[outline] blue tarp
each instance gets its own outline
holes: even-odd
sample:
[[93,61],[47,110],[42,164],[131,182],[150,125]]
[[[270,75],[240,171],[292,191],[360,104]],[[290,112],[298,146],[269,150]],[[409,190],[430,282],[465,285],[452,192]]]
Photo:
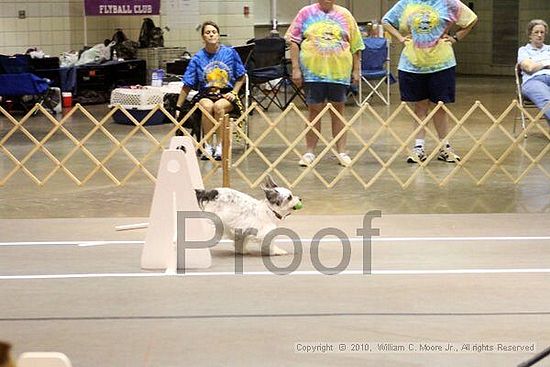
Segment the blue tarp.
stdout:
[[45,93],[49,87],[47,80],[38,77],[31,73],[20,73],[16,74],[0,74],[0,96],[11,96],[15,97],[25,95],[39,95]]

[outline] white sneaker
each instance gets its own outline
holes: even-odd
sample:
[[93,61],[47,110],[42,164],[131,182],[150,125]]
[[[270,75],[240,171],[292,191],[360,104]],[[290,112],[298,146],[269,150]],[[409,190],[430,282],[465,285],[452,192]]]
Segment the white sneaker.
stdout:
[[307,152],[309,153],[305,153],[300,160],[299,163],[300,166],[305,167],[309,166],[315,160],[315,156],[313,153]]
[[461,159],[453,150],[450,144],[446,144],[443,148],[440,149],[437,159],[443,161],[450,163],[455,163],[460,161]]
[[407,157],[407,163],[420,163],[426,160],[427,157],[425,153],[424,148],[423,146],[417,145],[412,149],[411,153],[412,154]]
[[216,161],[220,161],[222,158],[222,145],[220,144],[218,144],[215,149],[213,153],[213,156]]
[[207,160],[211,159],[214,153],[214,146],[213,148],[210,144],[206,143],[204,147],[204,151],[201,155],[200,159],[203,160]]
[[337,157],[338,158],[338,162],[341,166],[346,167],[348,167],[351,163],[352,160],[351,159],[348,154],[344,152],[340,152]]

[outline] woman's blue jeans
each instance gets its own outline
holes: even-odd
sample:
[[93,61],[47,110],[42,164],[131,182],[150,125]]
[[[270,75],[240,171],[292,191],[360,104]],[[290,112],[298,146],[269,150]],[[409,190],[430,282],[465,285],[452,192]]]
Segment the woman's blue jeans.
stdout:
[[523,95],[530,99],[538,108],[542,110],[546,106],[546,108],[544,114],[548,124],[550,125],[550,105],[547,105],[550,101],[550,75],[545,74],[536,76],[530,79],[522,85],[522,91]]

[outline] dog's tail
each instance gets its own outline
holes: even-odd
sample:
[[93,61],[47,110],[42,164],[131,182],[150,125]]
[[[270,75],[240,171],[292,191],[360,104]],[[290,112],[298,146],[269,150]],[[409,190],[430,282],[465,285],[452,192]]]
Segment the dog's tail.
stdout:
[[208,202],[216,200],[219,194],[219,193],[216,189],[211,190],[195,189],[196,197],[200,208],[204,210],[204,204]]

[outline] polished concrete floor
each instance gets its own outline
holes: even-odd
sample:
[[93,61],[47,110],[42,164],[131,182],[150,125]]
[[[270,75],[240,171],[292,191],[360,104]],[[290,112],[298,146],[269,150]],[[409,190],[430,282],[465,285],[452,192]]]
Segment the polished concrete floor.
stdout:
[[[318,230],[335,226],[352,239],[363,225],[363,217],[355,215],[319,216],[298,215],[289,217],[283,225],[301,235],[302,247],[293,254],[274,259],[246,256],[240,272],[229,244],[212,247],[212,267],[173,275],[142,271],[139,266],[144,230],[115,232],[114,225],[142,222],[145,218],[0,219],[2,238],[0,245],[0,327],[2,338],[12,341],[16,355],[25,351],[60,351],[68,355],[74,366],[89,367],[101,365],[118,366],[366,366],[516,366],[534,355],[533,351],[498,351],[498,345],[528,346],[539,352],[550,344],[550,268],[550,242],[550,214],[402,214],[384,216],[373,221],[373,228],[380,229],[380,236],[374,236],[370,253],[358,242],[351,242],[349,260],[339,267],[339,275],[324,275],[313,261],[315,254],[325,267],[336,268],[342,260],[342,245],[337,242],[324,242],[316,253],[309,242]],[[267,261],[279,268],[285,268],[299,258],[297,269],[288,275],[277,275],[268,270]],[[306,345],[334,345],[330,353],[305,353],[297,348]],[[454,345],[451,351],[427,351],[420,348],[443,346]],[[407,346],[406,351],[384,349],[384,345]],[[358,344],[371,349],[350,352]],[[347,346],[346,352],[337,352],[341,343]],[[283,248],[293,253],[292,246],[283,243]]]
[[[139,269],[145,230],[115,231],[115,225],[147,222],[154,186],[142,173],[134,176],[129,184],[117,187],[101,176],[80,188],[60,173],[40,187],[19,172],[0,189],[0,337],[13,343],[15,355],[27,351],[59,351],[67,354],[75,367],[112,366],[416,366],[515,366],[534,355],[534,351],[497,351],[498,344],[532,346],[539,352],[550,344],[550,226],[550,180],[537,168],[517,185],[500,174],[477,186],[467,174],[458,174],[449,185],[440,187],[425,170],[438,178],[450,171],[450,166],[434,160],[419,174],[409,188],[403,189],[387,176],[366,190],[348,175],[332,189],[324,188],[314,176],[308,177],[293,190],[304,198],[305,208],[282,223],[300,235],[302,248],[280,245],[292,254],[273,259],[247,256],[243,260],[243,275],[235,271],[237,263],[230,245],[218,245],[212,249],[212,267],[173,275]],[[460,78],[457,103],[450,108],[458,115],[464,114],[477,99],[493,114],[499,115],[514,96],[512,78]],[[330,227],[339,229],[351,239],[357,238],[365,213],[378,208],[383,216],[372,223],[381,233],[373,237],[371,251],[366,251],[361,242],[351,242],[349,259],[338,275],[324,275],[314,263],[316,255],[325,267],[336,267],[343,257],[343,245],[329,237],[316,252],[310,242],[318,231]],[[302,353],[298,345],[328,345],[362,346],[359,352]],[[539,152],[549,144],[545,134],[534,132],[522,144],[526,151]],[[270,261],[282,269],[298,257],[298,269],[289,275],[274,275],[265,264]],[[325,158],[318,171],[332,178],[340,171],[334,159]],[[34,172],[45,175],[51,167],[43,156],[27,163]],[[57,134],[47,146],[53,151],[67,152],[66,138]],[[20,158],[27,146],[22,136],[5,145]],[[490,119],[477,113],[468,126],[476,134]],[[293,157],[281,169],[290,178],[301,172]],[[400,160],[392,167],[397,175],[411,174],[415,168]],[[130,143],[134,152],[147,153],[147,139],[141,136]],[[87,159],[81,155],[67,165],[85,175]],[[109,150],[109,142],[97,140],[88,147],[99,155]],[[76,117],[71,131],[82,138],[89,129]],[[232,176],[235,187],[259,197],[260,192]],[[47,122],[30,122],[28,127],[45,135],[50,128]],[[388,116],[398,103],[394,92],[392,108],[372,104],[381,115]],[[266,156],[277,155],[277,138],[267,141]],[[450,344],[457,350],[427,352],[421,348]],[[400,115],[396,132],[406,134],[408,117]],[[357,128],[368,136],[373,123],[369,116]],[[357,164],[357,171],[369,175],[369,157]],[[470,167],[474,173],[488,169],[486,162],[479,160]],[[128,132],[128,126],[109,124],[120,137]],[[258,172],[260,166],[252,158],[243,171]],[[0,177],[13,166],[2,156]],[[105,115],[106,106],[89,107],[97,117]],[[412,350],[399,351],[383,345],[412,345]],[[503,165],[510,167],[526,165],[520,157]],[[128,164],[123,159],[111,162],[114,171]],[[214,186],[221,182],[218,172],[205,185]],[[465,137],[453,143],[459,148],[471,145]],[[550,170],[548,153],[540,162],[542,169]],[[151,128],[156,136],[163,136],[165,125]],[[350,154],[359,151],[357,142],[350,138]],[[382,141],[377,148],[382,155],[391,150]],[[509,143],[502,137],[503,144],[495,143],[491,149],[500,150]],[[251,131],[252,137],[262,133],[260,122]],[[0,119],[3,134],[12,125]],[[284,127],[290,135],[300,128]],[[346,115],[351,116],[355,108],[350,104]],[[511,130],[513,117],[505,125]],[[212,164],[201,163],[206,171]],[[550,366],[549,360],[536,365]]]
[[[305,199],[303,214],[362,214],[369,210],[378,209],[388,214],[409,213],[534,213],[550,211],[550,188],[548,174],[550,170],[550,153],[543,154],[538,166],[533,166],[518,147],[502,165],[516,178],[526,169],[530,171],[517,185],[498,169],[485,183],[478,185],[477,181],[491,166],[491,161],[482,149],[478,149],[468,164],[468,170],[459,170],[445,187],[438,184],[454,167],[434,160],[418,174],[408,187],[403,189],[387,171],[371,186],[365,189],[351,173],[345,175],[334,187],[329,189],[311,172],[293,190]],[[0,190],[1,218],[100,217],[148,216],[154,185],[143,173],[136,172],[127,183],[118,187],[101,172],[80,188],[60,170],[43,186],[38,186],[20,170]],[[514,96],[514,84],[512,78],[480,78],[462,77],[458,81],[457,103],[449,107],[457,118],[461,118],[480,100],[487,112],[497,118],[507,108]],[[492,119],[479,108],[467,120],[468,134],[460,129],[452,142],[458,152],[467,152],[473,144],[470,130],[478,140],[490,125]],[[293,182],[304,170],[297,165],[299,156],[293,152],[278,165],[279,172],[271,172],[278,182],[281,174]],[[368,151],[353,165],[357,175],[367,181],[382,167]],[[548,137],[536,129],[520,145],[535,158],[548,146]],[[41,179],[56,166],[41,151],[24,164]],[[100,159],[115,147],[102,133],[98,132],[84,145]],[[381,125],[372,114],[365,112],[354,126],[364,140],[368,140]],[[75,146],[63,134],[56,132],[44,146],[61,158]],[[390,134],[381,134],[373,148],[378,155],[387,160],[400,145]],[[77,114],[64,125],[76,137],[81,139],[95,126],[81,114]],[[65,164],[81,179],[95,167],[83,153],[77,153]],[[20,133],[11,137],[4,145],[21,160],[32,146],[27,137]],[[273,133],[261,142],[263,153],[273,162],[284,149],[283,140]],[[268,167],[256,154],[252,154],[238,168],[254,180]],[[140,132],[127,142],[128,149],[137,157],[145,156],[153,146],[147,137]],[[303,125],[298,114],[291,112],[279,126],[282,133],[294,138],[300,133]],[[416,166],[404,163],[406,152],[402,152],[389,168],[402,182],[415,172]],[[497,130],[486,141],[492,154],[498,157],[512,142],[509,138]],[[317,171],[329,182],[342,170],[330,153],[319,164]],[[403,111],[392,120],[392,129],[404,140],[411,132],[410,116]],[[41,140],[51,129],[51,122],[37,116],[23,125]],[[121,179],[128,173],[131,161],[118,151],[107,165]],[[385,120],[399,105],[397,87],[393,85],[392,106],[387,108],[374,98],[371,106]],[[232,173],[232,186],[255,196],[261,195],[259,188],[250,188],[233,169]],[[268,126],[258,113],[251,118],[251,138],[257,138]],[[132,129],[126,125],[107,123],[106,128],[120,140]],[[5,177],[15,166],[3,153],[0,157],[1,177]],[[348,148],[352,157],[362,148],[360,142],[351,132],[348,136]],[[158,149],[144,165],[156,176],[159,154]],[[105,105],[85,107],[100,120],[108,111]],[[221,169],[204,182],[207,187],[221,186]],[[150,127],[151,134],[159,139],[169,131],[168,125]],[[511,133],[515,115],[512,111],[502,122]],[[3,136],[14,125],[2,118],[0,124]],[[349,119],[357,112],[357,106],[349,104],[345,114]],[[275,108],[271,108],[266,117],[274,119],[279,116]],[[212,167],[211,163],[201,163],[204,176]],[[328,138],[329,123],[325,117],[322,130]],[[433,138],[427,137],[427,149],[432,149],[435,144]],[[236,144],[235,159],[242,152]],[[303,151],[302,143],[297,146],[298,152]],[[320,144],[318,152],[325,146]]]

